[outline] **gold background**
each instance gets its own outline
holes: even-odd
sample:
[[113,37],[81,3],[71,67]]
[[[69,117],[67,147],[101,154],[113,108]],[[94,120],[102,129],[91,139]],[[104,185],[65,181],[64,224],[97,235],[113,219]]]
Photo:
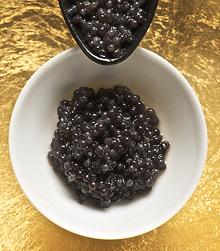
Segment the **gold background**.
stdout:
[[66,28],[60,13],[57,0],[46,0],[42,1],[32,0],[1,0],[0,5],[0,250],[7,251],[39,250],[58,251],[75,250],[79,251],[120,250],[124,251],[161,250],[220,250],[220,114],[220,44],[220,32],[219,28],[220,16],[220,0],[161,0],[152,26],[143,40],[141,45],[163,56],[176,66],[185,76],[193,87],[202,105],[206,118],[209,135],[209,150],[205,170],[199,185],[192,197],[182,210],[167,223],[155,230],[141,236],[129,239],[114,241],[95,240],[79,236],[68,232],[55,225],[41,215],[29,202],[20,189],[12,171],[8,150],[8,133],[9,121],[14,104],[24,84],[38,67],[50,58],[62,51],[75,45]]

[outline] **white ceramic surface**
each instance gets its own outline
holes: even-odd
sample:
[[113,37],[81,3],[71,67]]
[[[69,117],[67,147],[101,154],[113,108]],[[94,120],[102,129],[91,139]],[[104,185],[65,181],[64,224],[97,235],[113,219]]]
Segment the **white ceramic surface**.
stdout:
[[[207,134],[205,120],[198,100],[186,79],[169,63],[158,55],[144,49],[138,48],[129,59],[118,65],[106,66],[96,64],[86,58],[80,50],[76,48],[65,51],[50,60],[35,72],[22,91],[17,101],[11,118],[9,136],[10,154],[13,168],[20,186],[33,205],[46,217],[58,225],[72,232],[89,237],[104,239],[117,239],[135,236],[149,231],[159,226],[168,220],[180,210],[193,192],[201,176],[207,149]],[[158,179],[152,191],[147,195],[128,203],[117,204],[105,210],[101,210],[78,203],[48,163],[47,156],[50,142],[53,136],[57,121],[56,110],[60,100],[64,98],[70,98],[74,90],[80,86],[105,87],[110,87],[116,84],[123,84],[129,87],[133,91],[141,96],[146,105],[155,108],[160,119],[160,128],[165,136],[170,141],[171,147],[167,157],[168,167]]]

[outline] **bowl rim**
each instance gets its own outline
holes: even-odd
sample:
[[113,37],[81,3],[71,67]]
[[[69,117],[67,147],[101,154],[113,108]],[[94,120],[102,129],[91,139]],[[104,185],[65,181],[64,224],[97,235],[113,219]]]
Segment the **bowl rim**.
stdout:
[[10,121],[8,138],[9,146],[9,154],[14,174],[21,189],[33,206],[45,217],[58,226],[73,233],[90,238],[108,240],[126,239],[144,234],[162,225],[173,217],[182,208],[192,195],[202,175],[204,169],[208,147],[208,140],[206,123],[202,108],[197,97],[188,81],[184,77],[174,66],[165,59],[157,54],[146,49],[139,47],[136,49],[136,53],[141,54],[156,60],[159,64],[163,64],[167,69],[179,79],[179,83],[185,88],[192,101],[199,120],[201,136],[200,141],[200,153],[202,157],[199,162],[198,167],[197,174],[191,184],[184,196],[182,198],[170,212],[165,214],[156,221],[154,225],[149,227],[143,226],[139,232],[130,230],[125,233],[116,233],[109,235],[102,234],[100,237],[90,231],[78,230],[68,224],[64,224],[60,221],[52,217],[50,212],[39,206],[37,201],[29,190],[27,186],[24,186],[22,175],[20,171],[15,167],[16,157],[15,159],[13,137],[16,127],[15,122],[18,111],[23,100],[29,92],[38,76],[48,70],[46,69],[66,57],[78,54],[83,52],[77,47],[65,50],[47,61],[37,69],[26,83],[19,95],[13,109]]

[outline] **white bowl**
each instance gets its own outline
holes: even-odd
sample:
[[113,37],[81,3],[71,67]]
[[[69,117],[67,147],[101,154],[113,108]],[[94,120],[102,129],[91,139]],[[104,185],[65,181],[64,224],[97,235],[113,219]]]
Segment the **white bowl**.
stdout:
[[[64,51],[47,62],[35,72],[22,91],[17,101],[11,118],[9,135],[10,155],[16,177],[22,189],[33,205],[46,217],[56,224],[67,230],[84,236],[101,239],[118,239],[130,237],[142,234],[151,230],[166,222],[180,210],[192,194],[201,176],[207,149],[207,134],[205,120],[198,100],[187,80],[181,75],[175,67],[159,56],[147,50],[138,48],[129,59],[118,65],[107,66],[99,65],[90,60],[77,48]],[[119,203],[105,210],[101,210],[78,203],[49,164],[47,158],[49,147],[57,121],[56,110],[61,99],[70,98],[74,90],[80,86],[105,87],[110,87],[116,84],[124,84],[140,95],[147,106],[155,108],[160,119],[160,128],[164,135],[171,143],[171,147],[167,157],[168,167],[158,179],[151,192],[147,195],[128,203]]]

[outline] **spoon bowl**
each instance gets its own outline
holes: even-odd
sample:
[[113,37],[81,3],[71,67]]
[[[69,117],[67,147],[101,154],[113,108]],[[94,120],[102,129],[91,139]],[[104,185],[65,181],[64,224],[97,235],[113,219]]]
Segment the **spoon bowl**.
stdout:
[[69,0],[59,0],[59,3],[61,11],[67,26],[72,36],[85,54],[88,57],[93,61],[97,63],[106,65],[119,63],[123,61],[130,56],[137,47],[140,42],[147,31],[152,21],[157,7],[158,1],[159,0],[146,0],[144,7],[146,14],[145,19],[146,17],[146,21],[139,26],[134,32],[133,30],[134,37],[134,41],[126,46],[126,53],[119,57],[115,58],[104,58],[100,57],[94,53],[90,47],[85,41],[84,34],[83,36],[82,32],[79,27],[75,26],[71,21],[71,18],[68,16],[67,11],[71,6],[73,1]]

